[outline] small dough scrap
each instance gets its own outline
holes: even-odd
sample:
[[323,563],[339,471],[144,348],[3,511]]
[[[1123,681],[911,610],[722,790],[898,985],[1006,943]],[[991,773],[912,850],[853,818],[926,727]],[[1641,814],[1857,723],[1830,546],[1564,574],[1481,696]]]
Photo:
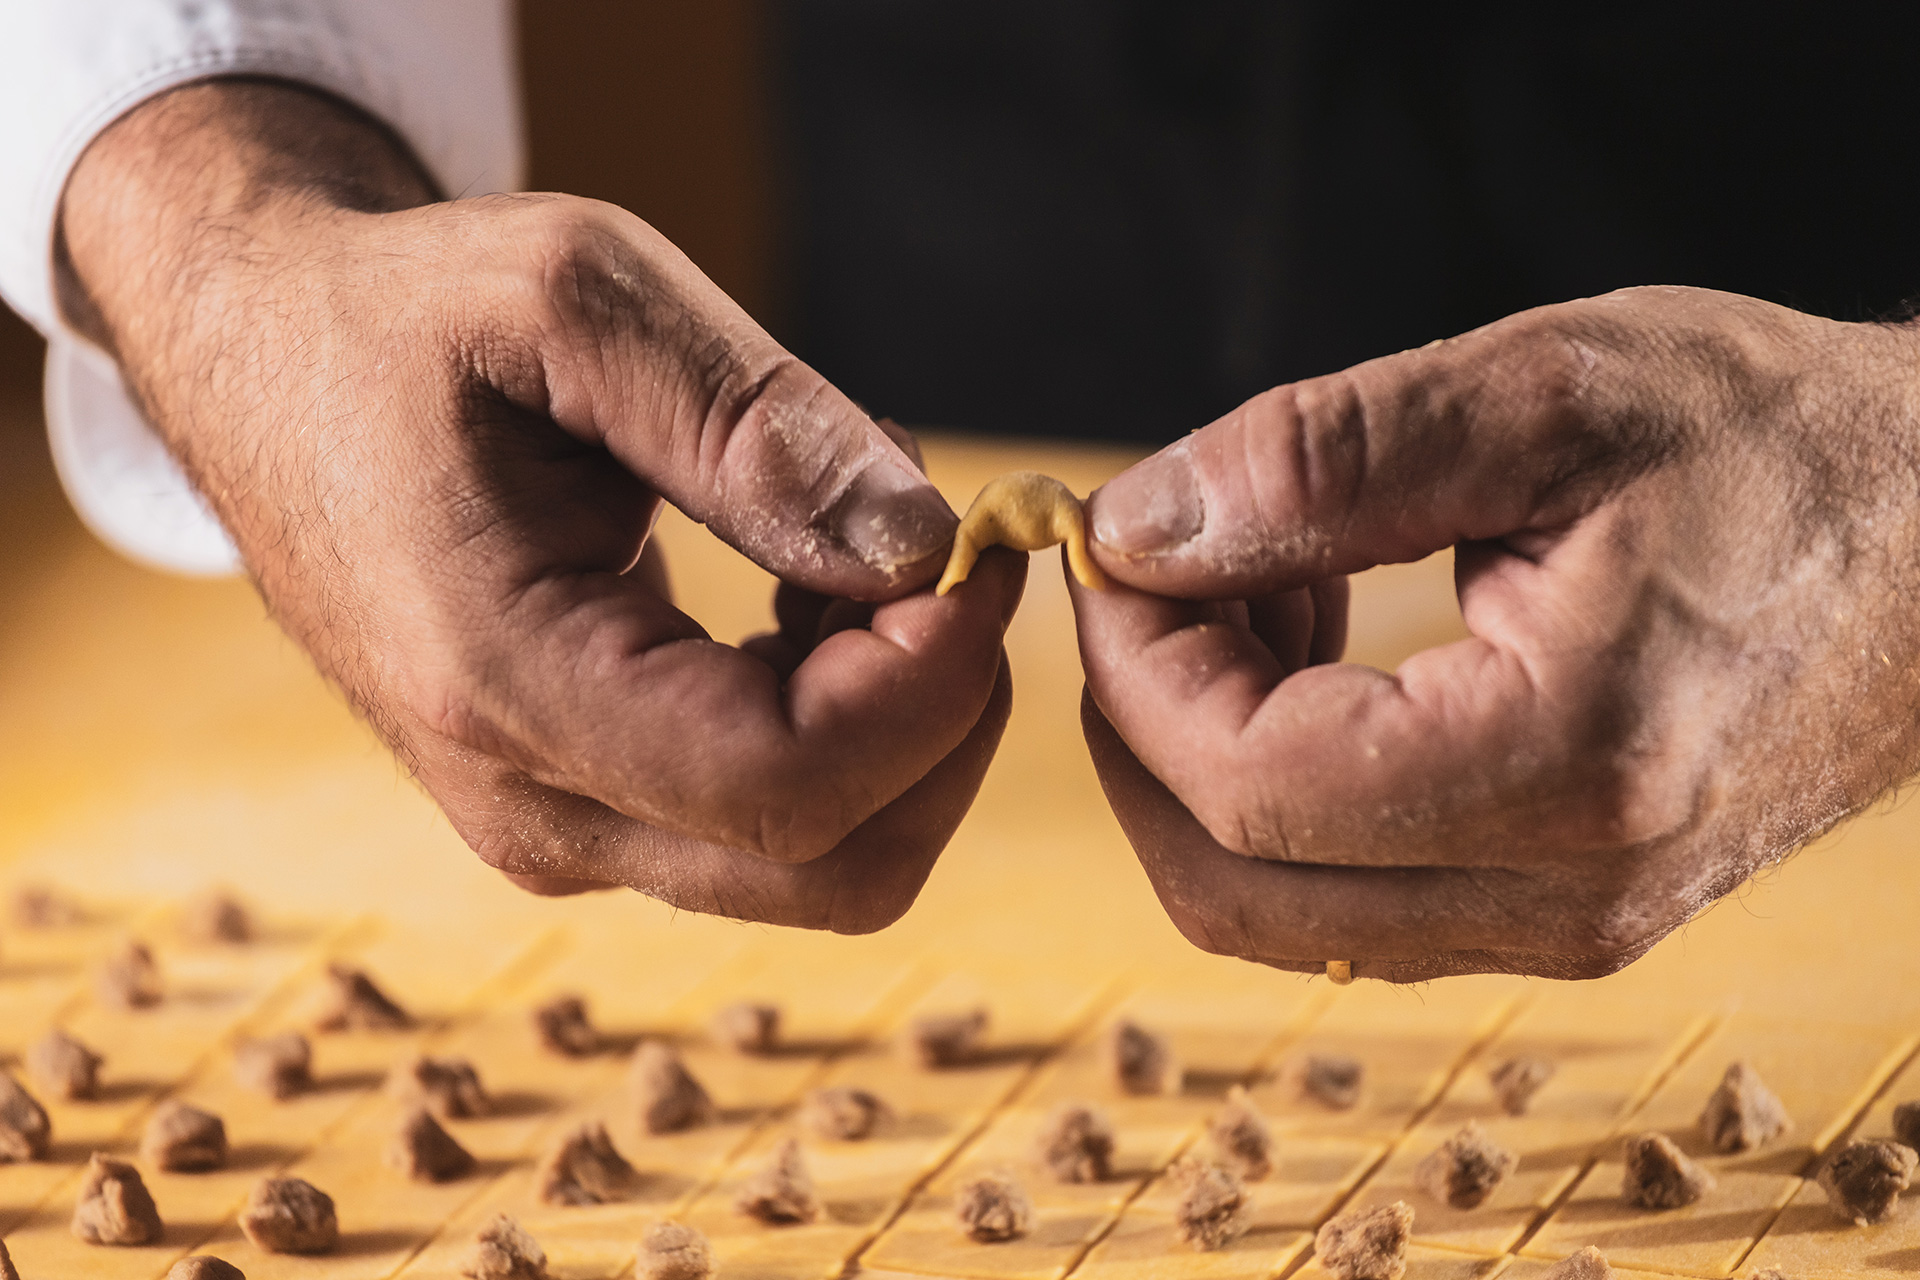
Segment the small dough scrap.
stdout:
[[969,1238],[980,1243],[1001,1243],[1020,1238],[1033,1228],[1033,1207],[1031,1199],[1021,1184],[1007,1172],[997,1171],[983,1174],[970,1179],[959,1187],[954,1197],[955,1211],[961,1231]]
[[1082,585],[1095,590],[1105,589],[1106,577],[1089,554],[1084,505],[1061,481],[1032,471],[1013,471],[989,481],[976,497],[957,528],[949,561],[935,592],[942,597],[968,577],[982,549],[998,544],[1023,552],[1037,552],[1065,542],[1070,569]]
[[388,1031],[409,1029],[414,1024],[411,1016],[385,993],[364,970],[334,962],[327,969],[328,988],[322,1009],[314,1024],[316,1031],[335,1032],[351,1030]]
[[1244,1182],[1234,1171],[1226,1167],[1183,1157],[1170,1168],[1169,1175],[1182,1187],[1175,1209],[1175,1227],[1182,1241],[1201,1251],[1218,1251],[1247,1233],[1250,1225],[1250,1205]]
[[812,1222],[819,1216],[819,1206],[815,1198],[812,1180],[797,1139],[789,1138],[781,1143],[766,1166],[746,1180],[735,1199],[736,1211],[769,1225],[788,1225]]
[[1605,1256],[1598,1247],[1590,1245],[1554,1264],[1539,1280],[1613,1280],[1615,1273]]
[[105,961],[96,975],[95,990],[100,1001],[109,1008],[128,1011],[153,1007],[161,1002],[163,989],[160,972],[150,949],[142,941],[130,939]]
[[715,1108],[707,1091],[685,1067],[678,1053],[669,1045],[656,1039],[641,1042],[634,1052],[628,1072],[629,1091],[640,1127],[650,1135],[675,1132],[707,1123],[714,1118]]
[[1417,1164],[1414,1174],[1415,1184],[1436,1200],[1456,1209],[1471,1210],[1483,1204],[1517,1164],[1517,1155],[1487,1136],[1477,1122],[1470,1121]]
[[636,1280],[710,1280],[716,1273],[715,1260],[707,1237],[697,1230],[676,1222],[664,1221],[654,1224],[648,1229],[636,1252]]
[[1710,1146],[1721,1154],[1745,1152],[1763,1145],[1791,1129],[1791,1121],[1780,1099],[1764,1083],[1757,1072],[1744,1061],[1736,1061],[1727,1068],[1721,1083],[1708,1098],[1699,1122]]
[[[245,1280],[244,1273],[236,1266],[222,1259],[208,1255],[192,1255],[176,1261],[166,1274],[165,1280]],[[4,1273],[0,1273],[0,1280],[6,1280]]]
[[84,922],[85,914],[75,900],[62,890],[48,884],[28,884],[18,888],[12,898],[12,918],[18,926],[28,929],[45,929],[72,926]]
[[1209,1123],[1209,1139],[1218,1162],[1232,1170],[1245,1181],[1256,1182],[1268,1176],[1272,1169],[1273,1143],[1272,1129],[1267,1119],[1258,1109],[1244,1087],[1236,1085],[1229,1089],[1225,1104]]
[[601,1046],[600,1035],[590,1022],[585,1000],[577,995],[560,995],[533,1009],[532,1018],[540,1043],[550,1051],[569,1057],[586,1057],[598,1052]]
[[89,1161],[70,1224],[73,1235],[85,1242],[98,1245],[135,1246],[157,1242],[163,1234],[163,1225],[154,1202],[138,1171],[131,1164],[94,1152]]
[[415,1105],[403,1116],[384,1155],[387,1165],[415,1181],[436,1183],[454,1180],[464,1176],[475,1168],[476,1160],[439,1122],[427,1107]]
[[140,1148],[141,1159],[159,1169],[171,1172],[203,1172],[224,1168],[229,1157],[229,1144],[224,1122],[220,1116],[171,1098],[158,1107],[145,1126]]
[[1061,1105],[1049,1115],[1039,1131],[1036,1147],[1038,1160],[1056,1180],[1065,1183],[1092,1183],[1106,1181],[1112,1177],[1112,1158],[1115,1146],[1115,1132],[1111,1122],[1103,1111],[1089,1104],[1069,1102]]
[[890,1114],[890,1110],[882,1099],[867,1090],[845,1086],[834,1086],[811,1090],[801,1108],[800,1121],[817,1136],[832,1141],[856,1141],[868,1138]]
[[1414,1210],[1402,1200],[1391,1204],[1342,1214],[1323,1224],[1316,1235],[1314,1246],[1319,1263],[1339,1280],[1399,1280],[1406,1270],[1406,1252],[1411,1239]]
[[1316,1053],[1292,1062],[1286,1074],[1297,1098],[1310,1098],[1333,1110],[1350,1110],[1358,1104],[1364,1084],[1364,1066],[1356,1059],[1347,1055]]
[[1510,1116],[1521,1116],[1527,1111],[1535,1094],[1551,1080],[1557,1069],[1553,1062],[1542,1058],[1522,1056],[1504,1061],[1489,1071],[1489,1079],[1502,1109]]
[[312,1055],[310,1042],[300,1032],[286,1031],[263,1037],[242,1039],[234,1047],[234,1078],[242,1086],[280,1101],[310,1089],[313,1083],[311,1071]]
[[1772,1267],[1758,1269],[1751,1275],[1750,1280],[1792,1280],[1783,1269]]
[[776,1051],[779,1042],[781,1011],[776,1005],[746,1001],[741,1001],[725,1006],[716,1012],[710,1023],[711,1034],[717,1043],[741,1053],[753,1055],[765,1055]]
[[1883,1221],[1891,1214],[1901,1192],[1908,1188],[1915,1174],[1917,1158],[1914,1148],[1882,1140],[1850,1142],[1822,1166],[1817,1176],[1818,1185],[1826,1192],[1831,1207],[1840,1217],[1862,1227]]
[[182,934],[187,940],[204,944],[244,944],[254,940],[255,930],[253,919],[245,904],[230,892],[222,889],[212,889],[189,901],[182,914],[180,924]]
[[1707,1170],[1685,1155],[1671,1139],[1658,1132],[1649,1132],[1627,1139],[1624,1150],[1623,1198],[1628,1204],[1647,1209],[1670,1209],[1690,1205],[1715,1188],[1716,1180]]
[[333,1199],[305,1180],[291,1177],[267,1177],[254,1184],[237,1220],[248,1240],[265,1252],[283,1254],[317,1254],[332,1251],[338,1240],[339,1230]]
[[1183,1083],[1183,1071],[1167,1039],[1130,1021],[1124,1020],[1113,1026],[1103,1042],[1103,1056],[1110,1074],[1122,1092],[1133,1095],[1177,1095]]
[[40,1103],[9,1074],[0,1070],[0,1164],[45,1159],[50,1148],[51,1126],[47,1113]]
[[460,1263],[460,1274],[468,1280],[548,1280],[547,1259],[544,1248],[512,1218],[497,1212],[479,1231],[472,1246]]
[[470,1061],[464,1058],[436,1058],[420,1055],[395,1067],[388,1077],[387,1088],[389,1095],[404,1105],[424,1106],[442,1119],[469,1119],[490,1115],[494,1107]]
[[30,1048],[26,1056],[26,1067],[30,1077],[43,1094],[65,1101],[88,1100],[97,1097],[99,1071],[104,1059],[78,1039],[59,1028],[53,1028]]
[[966,1012],[931,1014],[918,1017],[911,1026],[908,1041],[913,1057],[925,1069],[939,1069],[960,1066],[976,1059],[981,1051],[981,1041],[988,1025],[988,1012],[983,1008],[977,1007]]
[[554,1145],[541,1162],[536,1177],[539,1201],[547,1205],[574,1206],[615,1202],[627,1197],[637,1178],[635,1170],[614,1146],[604,1122],[585,1122]]

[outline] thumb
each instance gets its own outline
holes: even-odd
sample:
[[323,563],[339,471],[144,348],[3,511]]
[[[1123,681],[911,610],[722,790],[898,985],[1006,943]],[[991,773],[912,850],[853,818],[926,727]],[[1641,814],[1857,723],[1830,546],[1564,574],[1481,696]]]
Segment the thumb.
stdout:
[[537,335],[546,411],[568,432],[603,446],[659,494],[781,579],[827,595],[873,600],[896,597],[936,576],[958,518],[896,441],[851,400],[785,350],[675,247],[642,221],[611,205],[570,200],[579,229],[562,235],[564,251],[546,255],[564,265],[548,269],[542,292],[547,314]]
[[1383,563],[1413,561],[1460,541],[1504,536],[1525,527],[1563,524],[1577,516],[1610,475],[1604,416],[1599,413],[1596,345],[1562,329],[1553,308],[1544,308],[1446,342],[1374,360],[1339,373],[1274,388],[1116,477],[1088,499],[1095,558],[1120,582],[1159,594],[1195,598],[1240,598],[1279,591]]

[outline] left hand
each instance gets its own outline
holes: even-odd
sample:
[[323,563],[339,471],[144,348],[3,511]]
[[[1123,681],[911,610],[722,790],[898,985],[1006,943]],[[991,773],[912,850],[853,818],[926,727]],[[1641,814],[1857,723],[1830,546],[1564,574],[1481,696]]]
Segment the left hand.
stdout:
[[[1084,726],[1109,797],[1173,921],[1200,947],[1309,972],[1348,959],[1357,974],[1400,981],[1482,970],[1583,978],[1618,970],[1701,909],[1915,772],[1920,763],[1920,340],[1912,326],[1835,323],[1734,294],[1650,287],[1523,313],[1462,337],[1272,391],[1118,477],[1089,500],[1095,555],[1117,585],[1105,594],[1073,589],[1088,685]],[[1345,574],[1453,547],[1467,640],[1414,655],[1393,674],[1336,662],[1345,641]]]

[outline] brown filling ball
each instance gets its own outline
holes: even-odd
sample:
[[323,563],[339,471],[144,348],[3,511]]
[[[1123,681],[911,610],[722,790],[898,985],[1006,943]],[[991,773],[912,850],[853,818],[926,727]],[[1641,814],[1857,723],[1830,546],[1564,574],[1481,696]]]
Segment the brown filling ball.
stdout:
[[614,1202],[626,1198],[638,1178],[634,1169],[615,1147],[603,1122],[589,1122],[574,1130],[553,1147],[541,1162],[536,1178],[540,1202],[551,1205],[574,1206]]
[[1712,1175],[1682,1152],[1679,1147],[1663,1134],[1647,1133],[1628,1139],[1624,1149],[1625,1169],[1622,1196],[1628,1204],[1647,1209],[1666,1209],[1682,1207],[1696,1202],[1717,1185]]
[[1022,1237],[1032,1229],[1033,1203],[1024,1188],[1008,1174],[990,1173],[970,1179],[959,1188],[955,1196],[955,1212],[962,1232],[974,1241],[982,1243],[1000,1243]]
[[1436,1200],[1457,1209],[1470,1210],[1483,1204],[1517,1164],[1517,1155],[1490,1139],[1477,1123],[1470,1121],[1418,1164],[1413,1175],[1417,1186]]
[[711,1280],[715,1273],[715,1261],[707,1238],[697,1230],[675,1222],[659,1222],[650,1227],[637,1250],[636,1265],[637,1280]]
[[314,1024],[316,1030],[327,1032],[354,1030],[388,1031],[408,1029],[414,1024],[411,1016],[385,993],[364,970],[337,963],[328,965],[326,995]]
[[246,944],[254,938],[255,930],[251,916],[245,905],[230,893],[220,890],[212,890],[197,897],[186,906],[181,918],[181,933],[187,940],[204,944]]
[[390,1073],[387,1084],[388,1094],[404,1105],[424,1106],[443,1119],[466,1119],[490,1115],[494,1108],[473,1065],[466,1059],[419,1056],[397,1067]]
[[285,1254],[316,1254],[330,1251],[338,1242],[339,1230],[333,1199],[308,1182],[293,1177],[269,1177],[255,1183],[237,1219],[241,1229],[254,1246],[266,1252]]
[[51,1126],[46,1110],[6,1072],[0,1070],[0,1163],[7,1163],[45,1159],[50,1148]]
[[312,1055],[311,1046],[304,1035],[292,1030],[264,1037],[241,1040],[234,1048],[234,1074],[236,1081],[244,1087],[282,1101],[312,1087],[311,1063]]
[[1183,1072],[1168,1040],[1130,1021],[1121,1021],[1110,1030],[1103,1045],[1103,1055],[1112,1078],[1122,1092],[1134,1095],[1176,1094],[1181,1090]]
[[1243,1087],[1236,1085],[1229,1090],[1225,1104],[1209,1123],[1209,1138],[1218,1162],[1231,1169],[1245,1181],[1261,1181],[1272,1171],[1273,1141],[1271,1127]]
[[788,1225],[815,1221],[819,1213],[811,1179],[798,1141],[789,1137],[777,1148],[768,1164],[743,1184],[735,1199],[735,1207],[740,1213],[769,1225]]
[[1884,1141],[1850,1142],[1820,1169],[1816,1181],[1827,1194],[1830,1206],[1842,1218],[1862,1226],[1886,1220],[1901,1194],[1910,1184],[1916,1171],[1916,1151],[1902,1144]]
[[800,1122],[820,1138],[837,1141],[856,1141],[868,1138],[890,1113],[885,1103],[870,1091],[846,1086],[835,1086],[812,1090],[804,1101],[800,1114]]
[[89,1161],[71,1221],[72,1234],[85,1242],[99,1245],[134,1246],[158,1242],[164,1230],[157,1208],[138,1171],[132,1165],[95,1152]]
[[145,1127],[140,1148],[142,1158],[157,1168],[171,1172],[204,1172],[224,1167],[228,1160],[229,1146],[224,1123],[220,1116],[175,1099],[163,1103],[154,1113]]
[[59,1028],[54,1028],[32,1046],[25,1057],[28,1075],[44,1094],[67,1101],[92,1099],[97,1096],[99,1071],[104,1059],[83,1043]]
[[1330,1220],[1319,1229],[1315,1241],[1316,1256],[1323,1267],[1340,1280],[1398,1280],[1406,1271],[1406,1251],[1410,1241],[1414,1210],[1401,1200],[1368,1210],[1351,1211]]
[[1197,1249],[1217,1252],[1245,1234],[1250,1224],[1248,1199],[1244,1183],[1230,1168],[1183,1158],[1171,1168],[1170,1174],[1181,1188],[1174,1215],[1177,1232],[1182,1240]]
[[1717,1152],[1736,1153],[1754,1149],[1776,1138],[1792,1127],[1782,1102],[1763,1082],[1757,1072],[1744,1062],[1735,1062],[1727,1068],[1722,1081],[1708,1099],[1699,1121],[1709,1145]]
[[196,1255],[180,1259],[172,1265],[164,1280],[245,1280],[244,1274],[238,1267],[219,1258],[205,1255]]
[[102,1003],[110,1008],[122,1010],[144,1009],[157,1005],[162,999],[163,987],[160,972],[149,948],[139,940],[129,940],[103,964],[96,976],[96,992]]
[[463,1177],[475,1168],[475,1159],[439,1122],[427,1108],[416,1105],[404,1115],[385,1153],[385,1163],[414,1181],[443,1182]]
[[981,1042],[988,1024],[988,1012],[983,1008],[976,1008],[965,1012],[925,1015],[915,1020],[910,1029],[908,1043],[913,1057],[925,1069],[940,1069],[961,1066],[976,1059],[980,1052]]
[[1057,1181],[1068,1183],[1089,1183],[1107,1181],[1112,1175],[1112,1158],[1115,1146],[1115,1135],[1112,1123],[1101,1110],[1088,1104],[1065,1103],[1051,1113],[1040,1129],[1037,1139],[1037,1155],[1040,1162]]
[[1297,1097],[1311,1099],[1333,1110],[1350,1110],[1358,1104],[1364,1083],[1364,1067],[1358,1060],[1345,1055],[1331,1054],[1312,1054],[1291,1064],[1287,1075]]
[[1616,1274],[1601,1251],[1596,1246],[1588,1246],[1556,1263],[1542,1276],[1539,1280],[1613,1280]]
[[650,1040],[640,1044],[633,1055],[628,1072],[630,1096],[640,1126],[648,1133],[658,1134],[678,1131],[709,1122],[714,1116],[714,1107],[707,1092],[685,1067],[676,1051],[664,1042]]
[[743,1001],[723,1007],[713,1017],[710,1027],[715,1042],[742,1053],[760,1055],[772,1053],[778,1046],[782,1011],[774,1005]]
[[1556,1068],[1552,1062],[1536,1057],[1519,1057],[1502,1062],[1490,1071],[1489,1078],[1500,1105],[1508,1115],[1517,1116],[1524,1114],[1530,1105],[1533,1097],[1555,1074]]
[[560,995],[533,1010],[532,1019],[540,1043],[550,1051],[569,1057],[585,1057],[597,1052],[601,1045],[600,1035],[590,1022],[585,1001],[577,995]]
[[539,1243],[510,1216],[496,1213],[479,1232],[473,1245],[461,1263],[461,1275],[469,1280],[547,1280],[547,1257]]

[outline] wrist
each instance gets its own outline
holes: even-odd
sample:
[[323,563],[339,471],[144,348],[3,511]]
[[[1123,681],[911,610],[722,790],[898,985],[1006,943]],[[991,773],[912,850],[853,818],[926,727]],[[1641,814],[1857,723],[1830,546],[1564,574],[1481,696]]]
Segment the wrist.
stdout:
[[263,278],[295,261],[353,217],[411,207],[435,199],[430,181],[403,144],[384,127],[334,97],[286,83],[225,79],[187,86],[145,102],[98,137],[75,167],[64,197],[58,247],[62,302],[71,322],[117,356],[136,394],[151,403],[166,367],[196,367],[210,348],[225,343],[262,293]]

